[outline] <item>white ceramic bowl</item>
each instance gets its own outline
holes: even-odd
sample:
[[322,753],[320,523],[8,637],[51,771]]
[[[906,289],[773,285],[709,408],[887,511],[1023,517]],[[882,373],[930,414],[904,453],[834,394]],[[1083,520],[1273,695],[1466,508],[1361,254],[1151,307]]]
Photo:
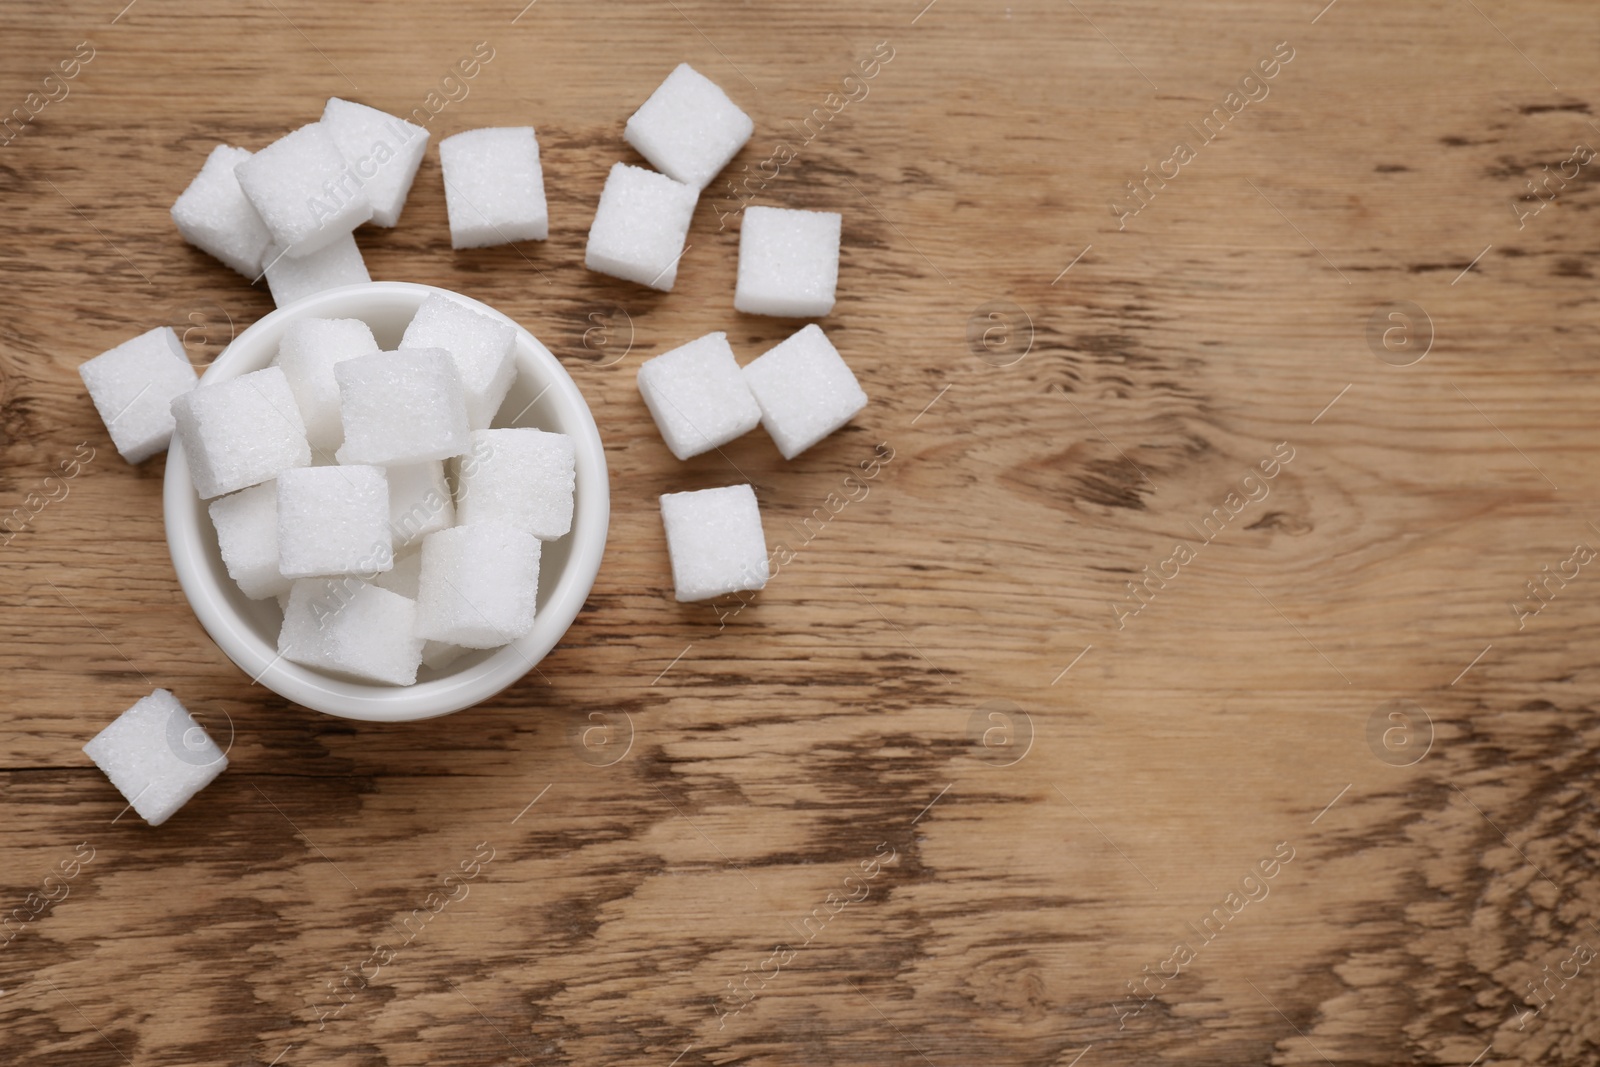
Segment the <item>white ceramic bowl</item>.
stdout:
[[[282,616],[275,600],[248,600],[226,573],[206,504],[195,491],[181,444],[175,436],[166,462],[164,508],[168,543],[180,585],[205,630],[246,675],[291,701],[335,716],[372,721],[406,721],[444,715],[479,703],[516,682],[553,648],[579,612],[597,575],[609,527],[609,486],[603,447],[594,420],[578,388],[554,356],[531,334],[508,317],[472,299],[451,292],[456,299],[517,327],[515,354],[519,374],[493,426],[533,426],[570,435],[576,452],[574,521],[569,535],[543,545],[536,621],[531,633],[504,648],[467,653],[443,670],[421,669],[416,685],[401,687],[361,682],[298,665],[280,657],[276,645]],[[268,366],[288,324],[304,318],[360,318],[370,326],[383,350],[393,350],[418,306],[435,287],[401,282],[373,282],[324,291],[271,313],[240,333],[200,378],[203,385],[222,381]]]

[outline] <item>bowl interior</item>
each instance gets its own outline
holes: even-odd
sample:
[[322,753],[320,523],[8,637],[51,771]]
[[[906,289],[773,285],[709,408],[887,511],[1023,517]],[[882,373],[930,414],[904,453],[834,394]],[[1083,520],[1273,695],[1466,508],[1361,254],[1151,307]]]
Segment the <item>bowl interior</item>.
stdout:
[[[276,643],[283,616],[275,600],[249,600],[227,574],[207,508],[194,489],[180,442],[175,437],[168,458],[164,494],[168,538],[179,580],[202,625],[229,657],[253,679],[297,703],[341,717],[396,722],[441,715],[478,703],[519,679],[553,648],[580,609],[598,570],[609,520],[609,497],[603,449],[591,413],[566,371],[544,345],[509,317],[456,292],[449,295],[516,327],[515,353],[518,375],[492,427],[534,427],[566,434],[574,440],[576,461],[573,527],[566,537],[543,543],[535,626],[530,634],[503,648],[467,652],[443,669],[421,668],[414,686],[398,687],[362,681],[294,664],[278,656]],[[241,333],[202,376],[202,385],[224,380],[268,366],[288,325],[302,318],[359,318],[368,324],[383,351],[394,350],[420,302],[436,288],[408,283],[376,282],[323,292],[271,313]]]

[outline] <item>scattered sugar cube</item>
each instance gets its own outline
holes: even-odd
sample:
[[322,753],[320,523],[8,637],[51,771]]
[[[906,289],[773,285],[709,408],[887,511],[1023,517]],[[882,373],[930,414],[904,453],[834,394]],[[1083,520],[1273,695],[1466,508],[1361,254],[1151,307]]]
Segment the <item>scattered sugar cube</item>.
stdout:
[[670,451],[681,460],[718,448],[755,428],[762,413],[749,389],[723,332],[714,332],[644,362],[637,373],[638,387]]
[[171,410],[196,489],[204,500],[277,477],[283,470],[310,465],[311,454],[298,408],[282,369],[270,367],[222,382],[198,387],[172,400]]
[[445,669],[470,650],[461,646],[437,641],[425,641],[422,660],[425,666],[435,670],[441,670]]
[[383,468],[364,465],[303,467],[283,472],[277,479],[279,570],[286,579],[353,574],[368,578],[393,566],[393,547],[389,524],[388,482]]
[[279,651],[287,660],[314,668],[344,673],[362,679],[404,686],[414,684],[424,642],[413,634],[418,617],[415,601],[360,579],[347,577],[300,579],[293,584],[278,641]]
[[459,461],[458,514],[461,525],[485,522],[503,522],[545,541],[560,538],[570,531],[574,508],[575,448],[569,436],[527,427],[473,431],[470,452]]
[[535,615],[542,542],[526,532],[500,522],[483,522],[436,532],[423,540],[416,631],[420,638],[474,648],[495,648],[525,635],[532,629]]
[[279,571],[277,485],[275,479],[214,500],[209,505],[208,510],[217,534],[220,551],[229,575],[238,585],[246,597],[257,600],[274,598],[288,593],[291,583]]
[[[372,584],[410,599],[415,600],[418,594],[421,562],[420,546],[397,556],[391,569],[380,573],[371,579]],[[426,646],[424,652],[424,662],[426,662]]]
[[733,103],[720,87],[685,64],[679,64],[626,123],[624,138],[665,175],[701,191],[718,174],[749,139],[753,131],[753,121]]
[[533,126],[473,129],[441,140],[439,149],[453,249],[477,248],[531,239],[544,240],[548,235],[548,214],[538,144]]
[[195,388],[199,379],[172,327],[157,327],[80,364],[79,373],[119,453],[128,463],[137,464],[168,447],[174,428],[171,401]]
[[405,201],[424,156],[430,134],[423,128],[371,107],[338,98],[329,98],[320,122],[363,185],[367,197],[373,206],[372,222],[377,226],[394,227],[399,221]]
[[271,234],[273,244],[295,256],[305,256],[346,235],[373,216],[373,206],[354,171],[348,165],[332,137],[320,123],[311,123],[287,134],[237,165],[234,172],[242,189]]
[[226,755],[169,690],[159,689],[136,702],[82,748],[150,826],[160,826],[229,765]]
[[741,590],[763,589],[769,575],[768,555],[757,500],[751,485],[746,484],[698,491],[664,494],[660,499],[677,601],[698,601]]
[[450,355],[441,349],[404,350],[360,356],[337,363],[333,371],[340,390],[344,442],[336,454],[339,463],[361,463],[385,466],[407,464],[452,457],[466,451],[470,440],[464,392]]
[[795,457],[842,426],[867,405],[868,399],[852,372],[819,326],[811,323],[743,368],[744,378],[762,411],[761,423],[787,460]]
[[333,319],[307,318],[290,323],[282,336],[273,365],[280,367],[286,376],[305,425],[309,444],[318,454],[329,455],[342,443],[343,431],[340,415],[340,395],[332,367],[343,359],[379,352],[379,347],[368,324],[358,319]]
[[672,289],[699,190],[652,171],[617,163],[609,172],[588,237],[585,262],[586,268],[668,292]]
[[400,341],[401,349],[441,348],[450,353],[465,392],[469,425],[474,429],[488,428],[517,374],[512,352],[517,330],[510,324],[483,314],[441,293],[431,293],[424,299]]
[[268,249],[264,272],[275,306],[282,307],[318,292],[346,285],[365,283],[371,280],[362,255],[352,235],[347,233],[339,236],[316,251],[297,257],[280,254],[280,249],[273,247]]
[[829,314],[835,302],[842,218],[838,213],[751,206],[743,211],[735,301],[736,309],[747,313],[786,317],[814,317]]
[[223,144],[212,150],[199,172],[171,207],[171,217],[185,240],[252,281],[259,276],[271,235],[241,188],[234,171],[238,164],[251,158],[252,152]]
[[389,522],[395,546],[404,546],[413,544],[429,533],[455,525],[456,511],[442,461],[432,460],[417,464],[399,465],[387,468],[389,491]]

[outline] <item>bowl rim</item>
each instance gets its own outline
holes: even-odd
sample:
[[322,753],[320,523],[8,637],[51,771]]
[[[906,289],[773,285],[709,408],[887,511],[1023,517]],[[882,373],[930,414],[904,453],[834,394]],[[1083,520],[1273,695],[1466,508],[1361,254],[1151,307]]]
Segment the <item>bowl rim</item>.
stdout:
[[[565,367],[532,333],[505,313],[460,292],[422,283],[373,281],[321,291],[268,313],[235,336],[199,378],[201,385],[224,381],[267,365],[256,350],[291,321],[307,317],[365,318],[373,303],[416,306],[429,294],[444,294],[517,328],[519,373],[531,340],[532,362],[543,369],[544,390],[576,426],[563,429],[574,439],[577,490],[567,565],[538,613],[531,633],[459,672],[403,688],[342,678],[284,660],[274,644],[262,641],[229,602],[224,587],[214,578],[200,523],[208,521],[207,504],[195,491],[180,439],[174,435],[167,457],[163,488],[163,512],[168,545],[180,587],[206,633],[251,680],[300,705],[340,718],[379,722],[414,721],[453,713],[484,701],[519,681],[558,644],[583,606],[597,576],[609,531],[609,482],[604,449],[591,410]],[[369,305],[365,314],[351,309],[355,304]]]

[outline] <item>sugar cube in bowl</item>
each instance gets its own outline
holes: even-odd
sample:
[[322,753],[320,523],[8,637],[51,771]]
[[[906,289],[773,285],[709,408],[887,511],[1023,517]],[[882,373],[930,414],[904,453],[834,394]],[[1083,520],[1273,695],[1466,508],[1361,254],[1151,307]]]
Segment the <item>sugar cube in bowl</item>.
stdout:
[[[542,545],[535,620],[531,631],[505,647],[467,652],[438,668],[423,665],[413,686],[372,683],[294,663],[278,654],[281,609],[274,599],[249,600],[227,572],[207,508],[196,491],[181,444],[175,439],[166,462],[164,505],[168,542],[181,587],[205,630],[245,675],[295,703],[340,717],[374,721],[405,721],[444,715],[481,702],[519,680],[556,645],[580,610],[598,573],[609,523],[609,486],[603,447],[589,407],[558,360],[528,331],[500,312],[460,294],[447,294],[475,310],[515,326],[516,379],[492,424],[495,428],[532,427],[568,435],[575,450],[574,515],[569,533]],[[420,284],[382,281],[321,292],[274,311],[238,335],[201,378],[202,385],[224,381],[268,366],[289,324],[308,318],[359,319],[369,324],[382,350],[394,350],[417,308],[428,295],[447,291]]]

